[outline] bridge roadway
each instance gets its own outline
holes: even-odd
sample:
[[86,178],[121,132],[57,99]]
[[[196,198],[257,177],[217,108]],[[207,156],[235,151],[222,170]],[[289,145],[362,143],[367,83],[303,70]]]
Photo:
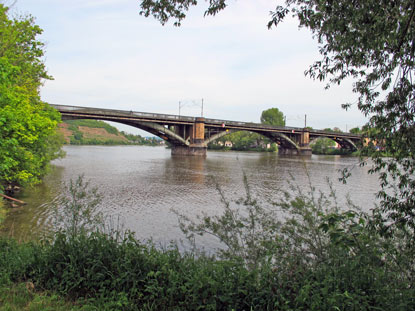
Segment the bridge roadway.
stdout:
[[162,114],[119,110],[74,106],[60,105],[50,105],[60,112],[63,120],[74,119],[91,119],[111,121],[129,125],[144,130],[157,136],[172,144],[172,154],[197,155],[205,155],[206,151],[207,145],[219,138],[232,132],[244,130],[258,133],[279,144],[279,154],[302,155],[311,155],[310,142],[320,137],[327,137],[337,142],[342,148],[350,150],[356,150],[358,144],[361,140],[361,136],[355,134],[336,132],[330,132],[305,128],[272,126],[258,123],[244,122],[175,115]]

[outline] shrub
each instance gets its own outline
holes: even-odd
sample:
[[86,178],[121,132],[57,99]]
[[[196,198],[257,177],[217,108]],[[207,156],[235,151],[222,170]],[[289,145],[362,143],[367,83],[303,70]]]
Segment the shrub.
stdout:
[[[305,193],[295,186],[270,208],[264,208],[251,194],[245,177],[246,197],[235,202],[227,201],[224,193],[220,191],[225,210],[223,215],[211,217],[203,216],[200,223],[191,222],[181,215],[181,226],[191,241],[198,234],[213,234],[223,242],[223,248],[214,256],[193,252],[180,252],[175,245],[161,251],[150,243],[144,244],[134,238],[133,233],[106,234],[101,230],[92,230],[89,215],[77,212],[87,210],[96,197],[83,182],[73,184],[66,206],[78,216],[69,218],[73,223],[57,232],[52,239],[36,244],[19,244],[10,240],[0,240],[0,270],[3,282],[32,280],[37,288],[51,290],[86,303],[100,310],[331,310],[411,310],[415,309],[414,270],[414,243],[410,235],[403,230],[388,238],[371,229],[370,221],[373,217],[359,211],[351,205],[349,210],[340,210],[333,191],[328,194],[319,193],[312,187]],[[81,221],[76,220],[83,215],[88,216]]]

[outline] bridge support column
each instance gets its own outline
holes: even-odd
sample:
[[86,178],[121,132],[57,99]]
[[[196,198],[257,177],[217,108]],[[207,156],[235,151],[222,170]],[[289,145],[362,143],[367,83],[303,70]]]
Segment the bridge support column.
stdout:
[[207,147],[203,146],[196,146],[192,145],[194,146],[172,146],[171,155],[178,156],[206,156]]
[[204,142],[205,130],[205,119],[200,117],[201,118],[196,118],[195,122],[192,128],[190,135],[190,146],[172,146],[171,154],[174,155],[206,156],[207,147]]
[[303,155],[308,156],[312,154],[312,150],[309,145],[310,140],[309,135],[309,130],[305,128],[304,129],[299,137],[298,135],[296,140],[297,148],[293,146],[290,148],[279,147],[279,154],[284,155]]
[[309,147],[310,140],[309,137],[309,131],[305,129],[304,129],[302,133],[301,132],[300,142],[300,146],[303,147]]
[[195,124],[193,125],[192,138],[191,140],[193,144],[202,144],[204,143],[205,133],[205,120],[203,117],[199,117],[195,119]]

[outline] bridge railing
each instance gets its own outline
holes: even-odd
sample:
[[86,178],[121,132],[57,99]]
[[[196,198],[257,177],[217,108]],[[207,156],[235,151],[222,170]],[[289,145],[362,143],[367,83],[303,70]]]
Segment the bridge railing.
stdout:
[[166,119],[171,120],[185,121],[194,122],[196,118],[195,117],[164,114],[142,112],[110,109],[100,108],[85,107],[65,105],[54,105],[52,104],[50,105],[59,111],[77,112],[80,113],[93,114],[97,114],[98,110],[100,115],[115,116],[121,116],[119,115],[128,116],[135,116],[145,118],[160,120]]

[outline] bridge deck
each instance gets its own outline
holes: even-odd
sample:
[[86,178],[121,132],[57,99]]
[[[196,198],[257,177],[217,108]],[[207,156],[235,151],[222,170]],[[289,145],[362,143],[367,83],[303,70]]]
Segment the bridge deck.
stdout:
[[[63,105],[50,105],[64,115],[68,116],[110,120],[115,120],[152,122],[161,123],[166,125],[185,124],[194,124],[196,120],[195,117],[164,114],[131,111],[108,109],[86,107]],[[303,132],[304,128],[284,126],[285,127],[274,126],[257,123],[226,120],[205,118],[205,128],[223,128],[224,126],[228,129],[241,130],[252,130],[264,132],[290,133]],[[337,132],[331,132],[311,129],[309,132],[311,137],[345,138],[353,140],[360,140],[361,136],[356,134]]]

